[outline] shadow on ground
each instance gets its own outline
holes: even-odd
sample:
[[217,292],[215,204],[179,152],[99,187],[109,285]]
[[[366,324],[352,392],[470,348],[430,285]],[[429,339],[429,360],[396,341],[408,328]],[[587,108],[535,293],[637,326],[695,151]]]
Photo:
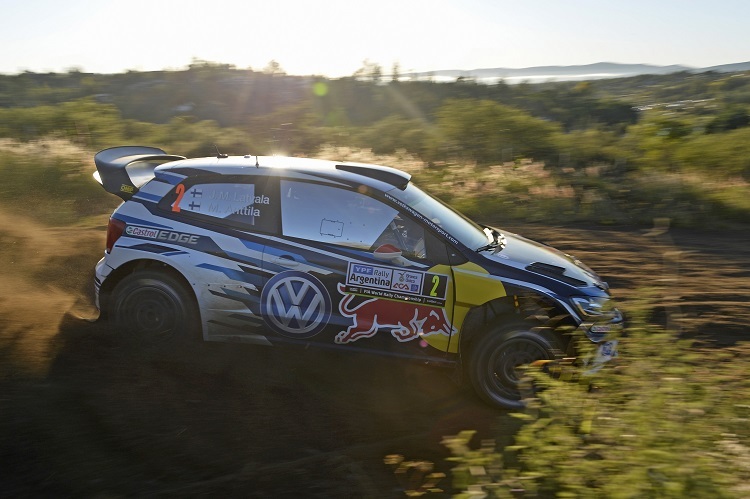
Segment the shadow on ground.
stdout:
[[403,492],[382,459],[389,453],[402,453],[410,457],[440,461],[446,454],[439,444],[442,437],[471,427],[488,437],[501,414],[480,404],[469,391],[452,382],[447,371],[370,356],[348,356],[338,353],[210,343],[147,351],[124,344],[106,325],[89,323],[66,314],[50,347],[55,353],[45,377],[15,376],[4,379],[2,429],[4,469],[2,487],[12,494],[48,494],[72,496],[167,495],[221,494],[248,497],[286,496],[325,497],[400,497]]

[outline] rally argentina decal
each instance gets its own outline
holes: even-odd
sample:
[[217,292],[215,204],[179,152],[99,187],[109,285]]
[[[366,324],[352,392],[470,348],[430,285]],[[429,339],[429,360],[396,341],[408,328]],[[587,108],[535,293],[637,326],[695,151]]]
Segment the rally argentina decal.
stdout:
[[350,262],[347,274],[345,292],[375,297],[412,302],[444,308],[448,279],[447,275],[374,265],[355,263]]
[[286,271],[278,274],[271,278],[263,288],[261,296],[261,313],[267,325],[276,332],[286,337],[303,339],[312,337],[320,332],[328,324],[331,313],[331,300],[327,290],[318,279],[307,273],[296,271]]
[[[445,306],[448,276],[440,274],[357,263],[349,263],[346,285],[339,284],[338,291],[344,295],[339,305],[340,315],[353,319],[353,324],[336,335],[335,343],[344,344],[375,335],[379,329],[389,328],[392,335],[400,342],[405,342],[424,336],[435,334],[451,335],[455,330],[445,313]],[[355,295],[373,297],[357,305],[351,305]]]

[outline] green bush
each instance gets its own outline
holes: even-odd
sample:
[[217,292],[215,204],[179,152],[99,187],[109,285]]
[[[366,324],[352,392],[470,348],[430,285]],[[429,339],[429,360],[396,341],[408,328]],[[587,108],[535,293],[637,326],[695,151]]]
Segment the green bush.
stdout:
[[[504,462],[502,449],[475,451],[468,444],[471,434],[464,433],[445,441],[458,464],[453,473],[454,485],[468,494],[482,492],[492,497],[596,497],[620,498],[663,497],[747,497],[750,491],[750,430],[747,424],[750,416],[750,381],[747,377],[748,360],[725,351],[699,351],[670,332],[646,323],[645,313],[632,313],[627,336],[620,339],[620,357],[616,364],[607,365],[596,374],[586,375],[582,366],[561,366],[559,379],[529,368],[528,375],[543,387],[524,412],[514,415],[526,422],[516,435],[514,445],[503,450],[515,452],[515,464]],[[478,467],[482,472],[466,472]]]
[[489,100],[459,99],[448,99],[437,112],[437,128],[440,135],[446,143],[455,147],[459,157],[473,161],[481,165],[490,165],[522,158],[547,159],[555,154],[554,135],[559,131],[559,125],[536,118],[521,110]]

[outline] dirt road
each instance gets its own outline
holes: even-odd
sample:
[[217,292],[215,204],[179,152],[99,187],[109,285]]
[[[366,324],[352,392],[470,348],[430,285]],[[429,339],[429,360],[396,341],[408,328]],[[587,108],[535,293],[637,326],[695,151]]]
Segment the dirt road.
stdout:
[[[382,459],[388,453],[435,460],[441,470],[447,470],[440,438],[463,429],[476,429],[484,436],[494,435],[499,425],[509,435],[513,430],[513,419],[482,406],[469,391],[453,383],[447,372],[386,359],[312,351],[287,351],[233,344],[207,344],[166,351],[145,352],[124,346],[107,326],[79,319],[92,313],[89,290],[95,262],[100,258],[104,242],[104,229],[51,228],[3,215],[0,242],[0,433],[0,496],[45,495],[88,497],[219,495],[245,497],[403,497],[399,483]],[[507,227],[513,231],[553,245],[582,259],[606,278],[624,307],[648,292],[659,306],[653,318],[708,348],[740,348],[750,333],[750,231],[720,233],[631,229],[583,229],[536,227]]]

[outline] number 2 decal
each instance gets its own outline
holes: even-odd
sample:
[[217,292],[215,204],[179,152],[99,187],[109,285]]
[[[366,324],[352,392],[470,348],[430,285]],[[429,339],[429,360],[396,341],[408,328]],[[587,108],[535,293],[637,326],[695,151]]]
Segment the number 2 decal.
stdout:
[[440,279],[438,275],[433,275],[432,277],[432,281],[433,285],[431,290],[429,295],[434,297],[438,296],[437,289],[440,283]]
[[177,195],[177,197],[173,205],[172,206],[172,211],[175,212],[180,212],[180,207],[179,205],[185,193],[185,186],[182,184],[178,184],[176,187],[175,191]]

